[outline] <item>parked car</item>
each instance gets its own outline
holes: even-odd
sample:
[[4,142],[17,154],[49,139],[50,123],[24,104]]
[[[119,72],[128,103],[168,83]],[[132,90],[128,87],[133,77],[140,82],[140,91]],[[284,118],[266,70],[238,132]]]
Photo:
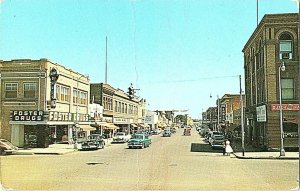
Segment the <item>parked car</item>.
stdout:
[[128,142],[128,148],[139,148],[144,149],[142,148],[149,147],[151,144],[151,140],[148,135],[144,134],[134,134],[130,140]]
[[216,149],[215,148],[219,149],[223,148],[223,146],[225,139],[224,141],[224,136],[222,135],[215,135],[211,140],[210,144],[212,149]]
[[2,155],[9,154],[13,154],[17,152],[18,151],[18,147],[15,146],[10,142],[4,139],[0,139],[0,154]]
[[98,134],[93,134],[89,135],[87,140],[82,142],[81,145],[81,149],[79,150],[95,150],[100,148],[103,149],[105,145],[105,141],[103,139],[104,137],[102,135]]
[[127,136],[125,132],[117,132],[113,138],[112,144],[113,143],[123,143],[128,142],[128,141],[131,137],[131,136],[129,133]]
[[212,131],[208,134],[210,134],[208,137],[208,141],[210,145],[211,143],[213,140],[211,140],[215,137],[213,136],[219,136],[217,135],[221,136],[225,136],[224,135],[222,132],[216,131]]
[[170,130],[171,129],[166,129],[163,131],[163,135],[161,136],[166,137],[171,137],[171,133],[172,134]]

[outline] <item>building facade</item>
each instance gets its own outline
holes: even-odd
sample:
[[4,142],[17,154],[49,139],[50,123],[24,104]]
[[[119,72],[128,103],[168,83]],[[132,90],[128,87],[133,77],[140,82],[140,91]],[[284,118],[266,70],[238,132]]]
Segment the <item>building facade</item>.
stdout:
[[18,60],[0,61],[0,90],[1,94],[0,105],[0,137],[10,140],[15,146],[24,147],[30,144],[33,147],[45,147],[54,142],[62,142],[60,141],[71,142],[75,131],[89,128],[89,115],[88,111],[89,97],[89,77],[78,73],[45,59],[36,60],[24,59]]
[[146,128],[147,126],[144,121],[146,116],[146,108],[147,104],[145,99],[139,99],[136,97],[130,98],[128,94],[121,89],[117,89],[105,83],[92,83],[90,86],[91,92],[90,96],[94,103],[99,104],[103,106],[103,123],[98,123],[100,127],[104,128],[104,132],[113,134],[116,130],[132,134],[131,133],[141,128]]
[[[246,103],[246,128],[248,133],[245,135],[248,143],[258,147],[267,148],[279,148],[281,138],[280,129],[279,104],[280,102],[279,83],[281,83],[283,119],[284,143],[284,147],[294,146],[298,145],[297,138],[298,134],[297,123],[297,114],[299,109],[298,100],[299,91],[298,86],[298,57],[298,14],[275,14],[265,15],[243,48],[244,58],[245,85]],[[285,66],[285,71],[281,71],[283,63]]]

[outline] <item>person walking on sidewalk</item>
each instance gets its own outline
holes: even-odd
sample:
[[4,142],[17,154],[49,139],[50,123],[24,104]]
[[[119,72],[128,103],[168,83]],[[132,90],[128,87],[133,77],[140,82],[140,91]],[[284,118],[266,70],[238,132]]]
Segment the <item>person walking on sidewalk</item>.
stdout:
[[230,144],[230,142],[231,141],[227,140],[225,142],[225,151],[228,156],[230,156],[230,153],[233,153],[233,150]]
[[223,154],[225,157],[226,150],[225,152],[226,144],[226,140],[224,140],[222,150],[223,150]]

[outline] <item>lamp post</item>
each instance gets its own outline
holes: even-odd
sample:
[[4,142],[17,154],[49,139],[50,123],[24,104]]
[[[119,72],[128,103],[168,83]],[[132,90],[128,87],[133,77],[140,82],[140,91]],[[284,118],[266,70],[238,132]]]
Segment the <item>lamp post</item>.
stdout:
[[280,156],[285,156],[285,151],[283,145],[283,140],[284,136],[283,129],[283,121],[282,104],[282,97],[281,80],[281,71],[285,71],[285,66],[283,61],[282,63],[279,67],[278,72],[279,90],[279,96],[280,112],[280,136],[281,140],[280,149]]
[[76,94],[76,115],[74,127],[75,129],[75,141],[74,148],[77,149],[77,145],[78,133],[79,124],[78,123],[78,105],[79,89],[78,91],[79,85],[79,81],[81,78],[85,76],[86,75],[82,75],[79,77],[77,77]]

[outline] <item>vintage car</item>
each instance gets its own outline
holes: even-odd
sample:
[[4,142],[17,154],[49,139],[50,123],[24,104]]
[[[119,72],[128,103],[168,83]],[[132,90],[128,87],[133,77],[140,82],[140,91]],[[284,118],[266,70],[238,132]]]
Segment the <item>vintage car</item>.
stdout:
[[165,137],[171,137],[172,133],[171,133],[170,129],[165,129],[163,132],[162,136]]
[[151,140],[148,135],[142,134],[134,134],[130,140],[128,142],[128,148],[139,148],[143,149],[141,148],[149,147],[151,144]]
[[123,143],[128,142],[128,141],[131,137],[132,136],[128,134],[127,136],[125,132],[117,132],[113,138],[112,144],[113,143]]
[[11,154],[16,153],[18,151],[18,147],[15,146],[10,142],[4,139],[0,139],[0,155]]
[[183,134],[183,135],[188,136],[192,135],[191,134],[191,128],[185,128]]
[[103,140],[103,136],[99,134],[92,134],[88,136],[87,140],[86,140],[81,143],[81,147],[80,150],[95,150],[100,148],[103,149],[105,145],[105,141]]

